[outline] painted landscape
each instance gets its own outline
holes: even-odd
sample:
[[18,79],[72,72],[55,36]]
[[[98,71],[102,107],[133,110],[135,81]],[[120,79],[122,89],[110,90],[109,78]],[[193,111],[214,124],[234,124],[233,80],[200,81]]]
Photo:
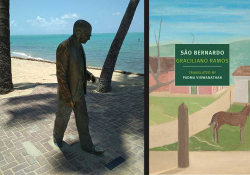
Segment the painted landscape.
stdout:
[[[150,159],[150,173],[155,174],[250,174],[250,169],[246,162],[250,161],[249,111],[246,110],[250,102],[250,57],[249,53],[250,43],[250,38],[249,11],[250,3],[244,0],[238,1],[202,2],[195,0],[191,2],[183,1],[174,2],[158,1],[154,0],[150,2],[150,9],[149,20],[150,26],[149,39],[150,43],[149,52],[150,59],[149,60],[150,67],[149,76],[149,137]],[[175,44],[229,44],[230,48],[229,52],[230,58],[230,86],[175,86]],[[237,123],[232,126],[228,124],[218,125],[219,118],[216,117],[221,110],[228,114],[234,116],[233,121]],[[182,122],[186,123],[185,128],[188,128],[188,133],[185,144],[179,144],[181,137],[183,140],[184,134],[180,134],[183,128],[179,128]],[[213,130],[219,139],[218,144],[213,137]],[[179,120],[177,119],[183,119],[188,117],[188,122]],[[215,124],[209,125],[211,121],[215,121]],[[179,162],[185,162],[185,166]],[[188,152],[183,152],[184,148]],[[239,116],[243,117],[239,120]],[[225,121],[230,118],[225,118]]]

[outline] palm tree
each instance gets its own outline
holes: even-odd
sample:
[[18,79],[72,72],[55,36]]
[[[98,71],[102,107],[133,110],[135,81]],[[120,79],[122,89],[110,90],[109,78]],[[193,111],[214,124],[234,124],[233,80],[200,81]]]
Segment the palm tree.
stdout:
[[0,0],[0,94],[5,94],[9,92],[13,91],[13,87],[11,70],[11,66],[10,47],[10,32],[9,13],[9,0]]
[[119,52],[124,40],[126,35],[128,31],[133,18],[135,12],[139,2],[139,0],[130,0],[129,4],[124,15],[117,33],[112,43],[109,51],[104,64],[102,70],[99,82],[97,89],[97,91],[103,93],[112,91],[111,90],[111,81],[115,66]]

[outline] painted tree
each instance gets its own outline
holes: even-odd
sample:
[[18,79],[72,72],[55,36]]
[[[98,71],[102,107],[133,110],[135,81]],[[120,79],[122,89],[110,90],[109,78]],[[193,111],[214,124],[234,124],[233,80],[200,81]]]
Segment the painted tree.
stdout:
[[139,2],[139,0],[130,0],[129,4],[124,15],[120,25],[117,33],[112,43],[105,61],[103,66],[99,81],[98,88],[97,86],[97,91],[102,93],[109,92],[110,92],[112,88],[111,85],[111,81],[114,70],[118,55],[126,35],[128,31],[133,18],[135,12]]
[[13,91],[12,75],[11,70],[11,66],[10,47],[10,32],[9,13],[9,0],[0,0],[0,94],[5,94],[9,92]]
[[157,48],[157,61],[158,65],[157,67],[157,71],[156,76],[152,69],[151,65],[149,63],[149,70],[152,76],[156,82],[156,84],[152,86],[149,87],[149,93],[151,93],[156,90],[162,87],[170,84],[174,82],[175,81],[174,79],[168,82],[163,82],[165,83],[160,82],[158,78],[159,78],[161,70],[161,66],[160,53],[160,44],[159,46],[160,40],[160,36],[161,30],[162,18],[160,22],[160,27],[159,31],[158,40],[157,39],[156,34],[154,31],[155,37]]

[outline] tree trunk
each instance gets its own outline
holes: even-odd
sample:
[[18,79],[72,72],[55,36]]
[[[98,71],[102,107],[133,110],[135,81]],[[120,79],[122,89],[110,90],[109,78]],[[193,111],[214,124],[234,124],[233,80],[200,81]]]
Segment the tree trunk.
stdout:
[[170,84],[174,82],[176,80],[171,80],[171,81],[164,83],[158,83],[150,87],[149,88],[149,94],[162,87]]
[[13,91],[13,87],[11,70],[11,66],[10,47],[10,32],[9,13],[9,0],[0,0],[0,94],[5,94],[9,92]]
[[149,74],[150,72],[156,82],[156,84],[150,87],[149,88],[149,94],[158,89],[162,87],[170,84],[174,82],[176,80],[172,80],[168,82],[161,83],[158,79],[159,75],[160,76],[161,71],[161,67],[160,50],[160,46],[159,44],[160,40],[160,36],[161,30],[162,18],[160,22],[160,27],[159,31],[158,40],[157,39],[156,34],[154,31],[155,37],[155,39],[157,47],[158,54],[157,55],[157,60],[158,64],[157,71],[157,75],[155,75],[149,62]]
[[104,64],[102,70],[99,82],[97,89],[97,91],[103,93],[112,91],[111,90],[111,81],[115,66],[119,52],[124,40],[126,35],[128,31],[134,15],[136,9],[139,2],[139,0],[130,0],[129,4],[124,15],[117,33],[112,43],[109,51]]

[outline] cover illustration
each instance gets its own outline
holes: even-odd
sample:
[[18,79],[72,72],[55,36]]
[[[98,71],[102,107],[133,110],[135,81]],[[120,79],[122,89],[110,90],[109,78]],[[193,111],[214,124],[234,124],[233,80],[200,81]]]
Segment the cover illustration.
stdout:
[[250,158],[250,123],[249,119],[250,87],[250,58],[249,54],[250,44],[250,1],[197,1],[178,1],[150,0],[149,5],[149,44],[149,116],[149,168],[150,174],[250,174],[249,162]]

